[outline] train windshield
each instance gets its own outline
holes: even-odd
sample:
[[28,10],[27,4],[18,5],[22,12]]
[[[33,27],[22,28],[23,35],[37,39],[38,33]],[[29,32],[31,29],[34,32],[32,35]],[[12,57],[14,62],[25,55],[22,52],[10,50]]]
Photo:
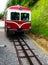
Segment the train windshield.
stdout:
[[11,20],[19,20],[19,13],[17,12],[11,12]]
[[21,20],[29,21],[29,13],[21,13]]

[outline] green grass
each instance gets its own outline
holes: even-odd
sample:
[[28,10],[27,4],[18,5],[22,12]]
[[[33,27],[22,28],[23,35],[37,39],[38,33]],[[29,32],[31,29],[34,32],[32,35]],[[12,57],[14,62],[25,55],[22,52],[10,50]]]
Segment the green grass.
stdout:
[[32,19],[31,24],[32,22],[31,29],[32,33],[39,35],[41,35],[47,37],[48,37],[48,0],[40,0],[34,5],[36,6],[32,7]]

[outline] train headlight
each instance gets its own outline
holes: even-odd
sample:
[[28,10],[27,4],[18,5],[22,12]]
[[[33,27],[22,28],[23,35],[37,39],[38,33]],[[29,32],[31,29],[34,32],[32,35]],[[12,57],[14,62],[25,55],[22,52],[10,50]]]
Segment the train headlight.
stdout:
[[31,26],[28,28],[31,29]]

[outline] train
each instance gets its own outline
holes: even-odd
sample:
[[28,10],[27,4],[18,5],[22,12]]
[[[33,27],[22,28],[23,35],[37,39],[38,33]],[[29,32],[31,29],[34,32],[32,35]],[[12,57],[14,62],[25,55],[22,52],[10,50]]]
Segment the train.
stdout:
[[31,12],[30,8],[28,8],[24,6],[16,5],[17,6],[12,6],[8,7],[6,11],[5,12],[5,17],[4,15],[5,19],[5,32],[8,34],[16,33],[19,32],[19,33],[29,31],[31,28]]

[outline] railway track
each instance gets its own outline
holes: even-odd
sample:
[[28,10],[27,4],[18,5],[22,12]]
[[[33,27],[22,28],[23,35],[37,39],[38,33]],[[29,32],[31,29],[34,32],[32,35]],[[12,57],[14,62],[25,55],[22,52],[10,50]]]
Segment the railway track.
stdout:
[[18,36],[14,39],[13,37],[12,40],[14,45],[17,55],[19,62],[20,65],[42,65],[41,61],[38,59],[38,55],[34,55],[36,54],[32,51],[35,49],[31,49],[28,45],[27,42],[22,38],[24,37]]

